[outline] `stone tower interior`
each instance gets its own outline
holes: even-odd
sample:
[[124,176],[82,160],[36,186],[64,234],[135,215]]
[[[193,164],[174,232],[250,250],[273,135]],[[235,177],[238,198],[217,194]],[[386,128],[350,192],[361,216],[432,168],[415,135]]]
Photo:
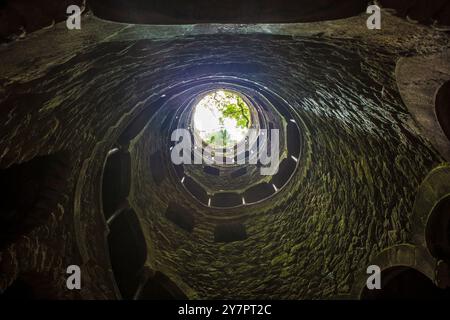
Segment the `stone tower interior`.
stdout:
[[[412,298],[450,299],[450,1],[400,0],[280,0],[136,0],[130,1],[108,0],[1,0],[0,11],[0,299],[116,300],[279,299],[287,300],[382,299]],[[258,145],[278,139],[278,170],[271,175],[260,174],[266,166],[253,148],[239,154],[245,162],[215,163],[177,163],[172,156],[177,144],[172,134],[183,129],[198,139],[193,116],[200,100],[216,92],[234,93],[248,108],[246,127],[268,136],[245,141]],[[77,266],[81,272],[81,288],[68,289],[68,266]],[[382,289],[370,290],[367,285],[369,266],[378,267]],[[369,28],[370,6],[380,8],[381,28]],[[207,142],[194,139],[192,152],[182,154],[192,161]],[[73,17],[66,10],[71,4],[80,8],[80,16]],[[69,18],[80,18],[80,28],[69,28]],[[229,155],[225,147],[214,149],[213,156]]]

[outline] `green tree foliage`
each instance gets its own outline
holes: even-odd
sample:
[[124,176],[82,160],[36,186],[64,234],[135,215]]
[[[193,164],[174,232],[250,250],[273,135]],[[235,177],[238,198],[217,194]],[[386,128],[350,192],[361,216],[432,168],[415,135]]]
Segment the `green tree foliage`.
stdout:
[[249,128],[251,124],[251,118],[250,109],[242,98],[238,95],[231,92],[225,91],[225,97],[215,94],[211,95],[212,102],[209,107],[212,108],[216,108],[220,113],[219,121],[222,127],[215,132],[211,133],[205,141],[209,144],[226,147],[232,144],[231,137],[224,126],[226,118],[235,120],[237,128],[245,129]]
[[242,99],[242,98],[232,93],[227,92],[226,95],[227,98],[234,98],[238,103],[228,103],[219,107],[223,117],[221,119],[223,123],[223,118],[230,118],[235,119],[238,126],[244,129],[250,127],[250,111],[248,107]]

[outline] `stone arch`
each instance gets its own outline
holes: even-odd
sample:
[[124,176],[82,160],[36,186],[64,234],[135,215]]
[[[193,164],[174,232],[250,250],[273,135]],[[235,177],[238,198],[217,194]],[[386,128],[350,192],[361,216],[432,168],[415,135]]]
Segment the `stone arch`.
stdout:
[[429,216],[426,227],[425,236],[427,246],[430,252],[436,259],[440,259],[450,261],[450,195],[447,195],[438,202],[433,208]]
[[[418,246],[411,244],[401,244],[389,248],[382,251],[365,267],[361,269],[360,273],[356,275],[350,295],[352,298],[357,299],[366,298],[365,294],[366,282],[369,276],[366,271],[368,266],[375,265],[379,267],[382,272],[382,287],[383,285],[383,273],[387,271],[388,276],[395,277],[397,273],[390,273],[394,271],[413,269],[427,278],[433,283],[435,282],[436,261],[435,260],[424,247]],[[389,277],[387,279],[389,282]]]
[[434,285],[432,281],[429,278],[419,271],[413,268],[402,266],[396,266],[383,270],[381,273],[381,290],[370,290],[365,287],[361,294],[361,299],[366,300],[382,300],[405,299],[446,299],[450,298],[450,289],[441,289]]
[[[395,71],[398,88],[401,96],[409,112],[414,119],[422,136],[429,140],[434,147],[447,161],[450,161],[450,141],[441,128],[441,123],[439,123],[436,113],[439,109],[441,113],[445,110],[448,110],[448,104],[443,101],[444,97],[448,95],[448,85],[450,70],[450,65],[448,57],[448,50],[443,52],[425,56],[407,57],[403,57],[398,60]],[[442,120],[442,113],[440,117]]]
[[108,152],[103,169],[102,178],[102,203],[103,213],[106,220],[110,218],[119,207],[125,202],[130,192],[131,178],[131,161],[130,152],[122,150],[118,148],[114,148]]
[[238,206],[242,204],[242,196],[239,194],[235,192],[221,192],[213,195],[211,199],[211,206],[218,207],[231,207]]
[[441,128],[448,140],[450,140],[450,81],[445,82],[438,90],[435,99],[436,116]]
[[[412,222],[413,242],[427,248],[433,255],[435,250],[431,247],[438,238],[443,239],[447,238],[448,242],[448,235],[445,237],[446,228],[442,226],[443,221],[448,227],[448,217],[440,211],[445,207],[446,200],[450,195],[450,164],[444,163],[432,170],[419,187],[413,207],[412,218]],[[440,227],[435,230],[438,234],[431,236],[429,230],[427,238],[427,232],[432,226],[436,226],[436,223],[441,223]],[[443,208],[439,205],[443,203]]]
[[128,208],[115,215],[108,222],[109,232],[108,236],[109,254],[112,269],[116,282],[118,288],[121,294],[123,299],[132,299],[137,291],[142,276],[142,272],[147,256],[147,248],[144,236],[138,219],[134,210]]

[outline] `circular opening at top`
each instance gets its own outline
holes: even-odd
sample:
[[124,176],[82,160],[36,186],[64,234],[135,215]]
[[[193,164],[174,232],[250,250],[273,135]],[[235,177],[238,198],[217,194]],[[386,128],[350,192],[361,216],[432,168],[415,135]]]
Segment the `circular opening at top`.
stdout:
[[193,122],[194,129],[203,142],[213,148],[227,148],[232,147],[238,144],[246,138],[252,123],[250,107],[241,95],[235,92],[226,90],[216,90],[205,95],[197,104],[194,109]]

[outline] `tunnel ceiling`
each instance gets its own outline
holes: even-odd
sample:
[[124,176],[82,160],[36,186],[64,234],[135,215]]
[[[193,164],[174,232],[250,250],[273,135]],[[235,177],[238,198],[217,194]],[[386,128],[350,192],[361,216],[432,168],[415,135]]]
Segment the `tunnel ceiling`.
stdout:
[[[178,0],[156,1],[134,0],[135,1],[103,0],[42,0],[31,2],[27,0],[5,0],[0,2],[0,43],[24,38],[31,32],[44,28],[52,27],[55,23],[65,20],[67,7],[74,4],[79,5],[84,12],[87,5],[97,17],[108,20],[129,23],[152,24],[221,23],[279,23],[325,21],[352,17],[365,13],[368,0],[345,0],[341,1],[325,0],[316,1],[312,0],[285,0],[281,1],[267,0],[224,1],[198,0],[190,1]],[[433,26],[446,31],[450,25],[450,1],[446,0],[426,1],[380,0],[376,3],[391,12],[414,23],[420,23]]]
[[168,24],[199,23],[253,23],[306,22],[338,19],[353,16],[365,11],[366,0],[345,0],[341,1],[325,0],[243,0],[231,0],[227,1],[217,0],[194,0],[190,1],[178,0],[155,1],[137,0],[124,2],[119,0],[90,0],[90,6],[95,14],[102,18],[116,21],[133,23]]

